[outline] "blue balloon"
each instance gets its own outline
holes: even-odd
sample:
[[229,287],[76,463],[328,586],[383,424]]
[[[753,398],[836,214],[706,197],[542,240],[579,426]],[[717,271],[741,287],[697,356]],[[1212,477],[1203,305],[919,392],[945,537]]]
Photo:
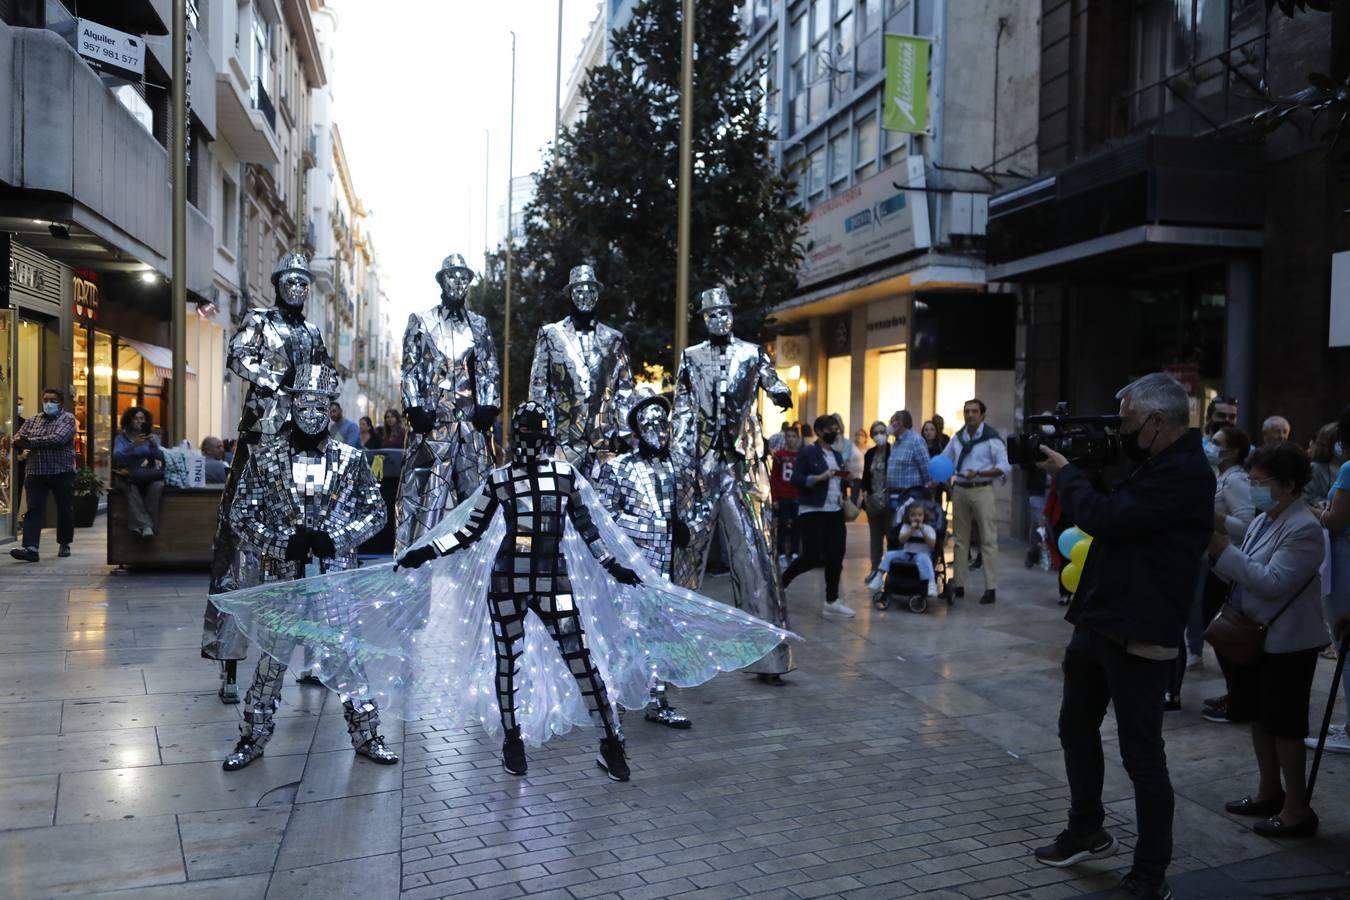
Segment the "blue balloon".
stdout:
[[940,456],[929,458],[928,465],[929,474],[932,481],[940,483],[945,483],[953,477],[954,473],[954,466],[950,459],[945,456]]
[[1066,561],[1070,557],[1073,546],[1085,539],[1085,535],[1075,526],[1065,530],[1059,537],[1057,544],[1060,554]]

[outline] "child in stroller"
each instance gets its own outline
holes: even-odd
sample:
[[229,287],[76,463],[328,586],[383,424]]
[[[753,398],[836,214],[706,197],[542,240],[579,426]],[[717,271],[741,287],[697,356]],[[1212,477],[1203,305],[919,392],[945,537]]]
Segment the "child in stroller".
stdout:
[[930,512],[926,503],[911,499],[895,513],[899,532],[893,532],[897,549],[886,552],[876,571],[868,578],[867,587],[875,592],[874,605],[883,610],[889,607],[892,595],[909,596],[911,610],[917,612],[925,610],[927,598],[938,596],[933,556],[938,544],[938,531],[929,521]]

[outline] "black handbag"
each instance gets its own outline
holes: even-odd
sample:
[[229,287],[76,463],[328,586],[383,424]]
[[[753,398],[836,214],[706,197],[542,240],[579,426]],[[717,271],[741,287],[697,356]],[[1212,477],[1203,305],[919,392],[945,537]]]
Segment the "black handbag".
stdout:
[[1269,621],[1262,623],[1231,605],[1232,587],[1229,593],[1229,598],[1204,630],[1203,639],[1213,646],[1217,653],[1235,664],[1242,665],[1255,661],[1261,654],[1270,628],[1319,575],[1316,571],[1285,603]]

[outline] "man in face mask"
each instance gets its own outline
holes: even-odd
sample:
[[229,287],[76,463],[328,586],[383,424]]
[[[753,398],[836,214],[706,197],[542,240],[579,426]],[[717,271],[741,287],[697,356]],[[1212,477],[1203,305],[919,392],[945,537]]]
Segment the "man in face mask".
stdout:
[[64,395],[54,387],[43,392],[41,414],[29,417],[15,433],[12,446],[25,460],[24,474],[29,500],[22,531],[22,547],[10,550],[12,558],[28,562],[40,562],[39,544],[45,516],[46,498],[50,494],[54,499],[58,517],[57,528],[58,557],[69,557],[74,533],[73,499],[76,458],[75,448],[76,418],[63,408]]
[[1189,400],[1185,389],[1166,373],[1153,373],[1119,391],[1121,448],[1137,467],[1120,489],[1108,495],[1094,488],[1088,474],[1060,454],[1043,446],[1041,468],[1055,476],[1065,519],[1091,536],[1093,541],[1066,617],[1075,627],[1063,660],[1064,682],[1059,728],[1071,797],[1068,826],[1053,843],[1034,851],[1038,861],[1061,868],[1112,854],[1117,842],[1103,827],[1103,752],[1099,727],[1109,704],[1115,705],[1121,755],[1134,787],[1137,835],[1133,866],[1121,887],[1136,897],[1171,897],[1164,875],[1171,859],[1174,800],[1161,733],[1165,697],[1214,522],[1215,479],[1201,449],[1199,435],[1189,429]]
[[[250,548],[241,546],[228,520],[239,478],[250,454],[262,445],[276,440],[289,420],[290,395],[284,390],[299,366],[328,364],[330,359],[318,328],[304,319],[304,307],[310,295],[312,278],[305,255],[293,251],[280,258],[271,278],[274,289],[274,306],[249,310],[229,345],[228,367],[247,384],[239,426],[234,463],[226,477],[217,518],[209,594],[216,594],[249,586],[240,580],[240,564],[252,565]],[[232,617],[220,612],[208,598],[204,621],[201,653],[204,658],[221,661],[220,700],[226,703],[237,703],[236,665],[247,654],[247,641]]]
[[[269,442],[255,450],[243,468],[230,511],[231,526],[256,550],[256,570],[242,574],[252,585],[282,581],[357,567],[356,547],[384,528],[387,512],[376,481],[361,451],[329,436],[328,405],[337,394],[337,374],[328,366],[306,365],[295,374],[293,387],[286,388],[291,426],[283,440]],[[294,639],[265,646],[243,703],[239,742],[223,763],[227,772],[243,768],[261,756],[273,732],[283,678],[294,647]],[[383,765],[399,761],[378,733],[379,716],[374,699],[343,695],[343,708],[355,752]],[[347,609],[324,593],[315,593],[303,617],[339,631],[353,626]],[[335,684],[365,684],[364,673],[333,665],[322,649],[312,664],[317,682]]]

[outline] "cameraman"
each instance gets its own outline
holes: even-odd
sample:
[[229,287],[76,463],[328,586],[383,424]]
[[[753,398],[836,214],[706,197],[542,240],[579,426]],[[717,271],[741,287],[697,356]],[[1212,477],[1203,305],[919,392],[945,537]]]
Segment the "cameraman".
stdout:
[[1102,796],[1104,765],[1100,728],[1108,703],[1114,703],[1122,761],[1134,787],[1138,836],[1133,867],[1120,886],[1133,897],[1172,897],[1164,876],[1171,859],[1174,798],[1161,734],[1166,690],[1213,525],[1215,479],[1202,451],[1199,434],[1189,430],[1189,402],[1184,388],[1164,372],[1140,378],[1119,392],[1121,449],[1138,466],[1120,488],[1109,496],[1092,487],[1087,474],[1060,454],[1043,446],[1041,468],[1055,476],[1066,519],[1094,537],[1067,618],[1075,627],[1063,661],[1065,679],[1058,727],[1071,797],[1068,828],[1050,845],[1035,850],[1037,860],[1059,868],[1113,853],[1117,840],[1104,830]]

